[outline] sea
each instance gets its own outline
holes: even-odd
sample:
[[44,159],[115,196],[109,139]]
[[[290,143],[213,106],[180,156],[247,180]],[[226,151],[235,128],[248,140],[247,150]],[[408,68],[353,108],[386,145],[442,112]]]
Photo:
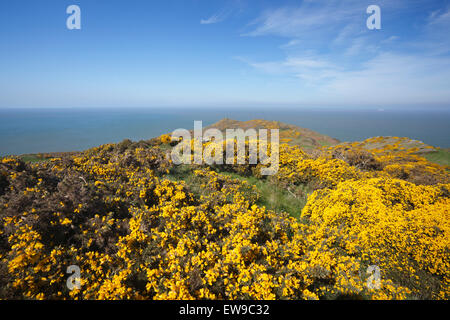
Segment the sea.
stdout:
[[279,121],[310,129],[344,141],[359,141],[376,136],[389,136],[408,137],[436,147],[450,148],[450,108],[436,110],[376,109],[372,110],[320,108],[241,108],[176,108],[172,107],[158,108],[122,108],[0,108],[0,156],[55,152],[80,151],[106,143],[116,143],[126,139],[136,141],[149,139],[165,133],[169,133],[178,128],[193,129],[193,120],[202,120],[204,127],[225,118],[240,120],[262,119]]

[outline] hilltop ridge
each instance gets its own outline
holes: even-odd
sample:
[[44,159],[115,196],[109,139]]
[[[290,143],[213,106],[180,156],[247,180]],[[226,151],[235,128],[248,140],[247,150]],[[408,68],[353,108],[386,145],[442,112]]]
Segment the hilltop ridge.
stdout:
[[234,120],[228,118],[224,118],[215,123],[208,126],[204,129],[215,128],[223,131],[227,129],[241,129],[246,130],[251,128],[256,129],[280,129],[280,142],[285,142],[291,145],[297,145],[307,149],[317,148],[324,146],[330,146],[338,144],[339,140],[323,134],[321,134],[312,130],[294,125],[281,122],[261,119],[257,119],[245,121]]
[[[380,136],[369,138],[363,141],[341,141],[333,137],[328,136],[315,131],[279,121],[260,119],[255,119],[243,121],[228,118],[224,118],[203,128],[203,131],[213,127],[223,132],[227,129],[241,129],[246,130],[251,128],[256,129],[280,129],[280,142],[289,144],[291,146],[298,146],[302,148],[307,152],[313,152],[324,147],[330,147],[340,145],[348,148],[355,147],[361,147],[370,151],[375,151],[378,149],[384,149],[400,151],[408,151],[423,156],[432,162],[446,166],[450,165],[450,153],[449,149],[444,149],[432,146],[420,141],[405,137]],[[24,154],[19,157],[26,162],[37,162],[60,157],[80,154],[80,152],[52,152],[54,153]],[[150,143],[159,137],[153,138],[140,142],[144,144]]]

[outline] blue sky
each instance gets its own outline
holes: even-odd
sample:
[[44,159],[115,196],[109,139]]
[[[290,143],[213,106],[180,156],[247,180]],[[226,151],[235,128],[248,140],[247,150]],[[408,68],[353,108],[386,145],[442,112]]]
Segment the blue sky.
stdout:
[[[410,0],[307,0],[285,1],[239,0],[220,1],[206,0],[161,1],[147,0],[28,0],[0,1],[0,107],[97,107],[198,106],[211,107],[276,106],[280,105],[329,107],[450,106],[450,1]],[[66,8],[73,3],[81,7],[81,30],[67,30],[66,25]],[[381,7],[381,30],[368,30],[366,26],[367,8],[371,3]]]

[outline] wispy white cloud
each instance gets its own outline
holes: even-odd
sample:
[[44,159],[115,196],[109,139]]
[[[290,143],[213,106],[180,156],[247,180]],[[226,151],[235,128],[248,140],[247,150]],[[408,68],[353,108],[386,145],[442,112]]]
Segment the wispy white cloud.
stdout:
[[393,35],[389,37],[388,38],[381,41],[383,43],[392,43],[400,39],[400,37],[395,35]]
[[256,62],[242,58],[238,58],[242,61],[246,63],[258,71],[273,75],[285,75],[294,77],[303,80],[301,84],[308,86],[321,84],[326,79],[330,79],[340,72],[341,72],[341,68],[330,61],[312,56],[298,56],[294,57],[288,57],[284,60],[278,61]]
[[429,17],[429,24],[432,25],[450,25],[450,8],[446,10],[438,10],[431,12],[430,16]]
[[223,8],[219,11],[208,18],[206,19],[202,19],[200,20],[200,24],[206,24],[204,25],[211,24],[220,23],[228,18],[233,14],[242,10],[242,5],[241,0],[234,0],[226,3],[225,7]]
[[336,36],[333,41],[334,46],[335,45],[340,45],[345,44],[346,41],[350,38],[361,33],[361,28],[360,24],[354,23],[349,23],[345,25],[340,29],[337,29],[338,32]]
[[220,13],[221,14],[215,14],[210,17],[207,19],[202,19],[200,22],[200,24],[214,24],[222,21],[226,18],[225,17],[224,15]]
[[299,78],[299,98],[308,99],[315,102],[335,101],[337,103],[355,104],[360,103],[372,104],[412,103],[442,103],[450,101],[450,92],[447,84],[450,77],[450,57],[429,57],[389,53],[382,53],[364,63],[358,68],[344,67],[326,59],[317,59],[313,57],[289,57],[281,61],[257,62],[245,61],[252,67],[262,72],[275,75],[283,75]]
[[432,52],[437,55],[448,54],[450,53],[450,38],[448,35],[450,28],[450,5],[446,8],[442,8],[438,10],[432,11],[428,16],[427,23],[424,28],[423,32],[423,36],[418,44],[419,49],[425,50],[429,52]]
[[[447,84],[450,78],[450,57],[444,53],[449,52],[450,42],[447,32],[450,21],[450,10],[444,9],[430,13],[428,19],[423,15],[422,25],[414,36],[399,36],[388,31],[378,32],[368,30],[365,25],[366,18],[365,11],[369,2],[357,0],[336,1],[336,0],[303,1],[297,8],[283,7],[264,12],[261,16],[253,21],[243,35],[252,37],[275,36],[289,39],[287,43],[279,47],[286,55],[284,59],[265,61],[257,61],[250,59],[241,59],[255,70],[277,76],[284,75],[298,80],[298,98],[316,102],[333,100],[337,103],[426,103],[430,102],[441,103],[450,102],[450,92]],[[389,12],[391,16],[396,14],[401,17],[410,2],[403,0],[394,1],[379,1],[383,12]]]
[[450,101],[450,93],[446,84],[450,78],[450,58],[438,57],[429,57],[389,53],[383,53],[363,64],[365,65],[358,70],[347,70],[338,73],[327,83],[323,85],[322,90],[340,100],[348,101],[355,100],[364,103],[374,102],[379,103],[441,103]]
[[272,10],[267,10],[250,24],[252,29],[243,35],[250,36],[276,35],[284,37],[303,37],[307,36],[309,31],[322,32],[326,30],[339,32],[339,29],[336,30],[336,25],[345,25],[359,16],[364,8],[360,1],[352,0],[342,1],[331,0],[327,1],[304,1],[297,7],[283,7]]
[[287,43],[284,44],[279,47],[281,48],[288,48],[300,45],[301,44],[301,40],[297,39],[293,39],[291,40]]
[[355,38],[349,42],[347,47],[345,47],[344,54],[344,55],[349,56],[359,56],[363,54],[376,54],[380,47],[375,43],[371,41],[370,37],[366,36],[363,36]]

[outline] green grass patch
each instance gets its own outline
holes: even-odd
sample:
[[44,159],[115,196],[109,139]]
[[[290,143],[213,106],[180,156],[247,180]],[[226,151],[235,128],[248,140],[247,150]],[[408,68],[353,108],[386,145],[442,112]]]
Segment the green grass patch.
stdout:
[[32,163],[40,162],[45,161],[49,161],[49,159],[44,157],[44,156],[37,154],[25,154],[27,155],[23,155],[19,156],[20,159],[25,162]]
[[423,155],[427,160],[444,166],[450,166],[450,153],[449,149],[439,149],[439,150],[435,152],[431,152]]
[[294,189],[288,190],[279,186],[273,182],[267,179],[259,179],[252,176],[248,177],[239,175],[235,173],[221,172],[221,174],[234,178],[247,181],[250,184],[256,186],[259,194],[259,198],[257,202],[258,206],[263,206],[270,210],[277,212],[288,212],[293,218],[299,219],[302,208],[306,205],[307,197],[310,190],[305,186],[299,186]]
[[[299,186],[289,190],[281,187],[268,179],[259,179],[253,176],[243,176],[235,173],[220,171],[219,174],[243,181],[246,181],[248,184],[256,187],[259,197],[256,204],[269,210],[277,212],[286,212],[296,219],[299,219],[302,208],[306,205],[307,196],[310,191],[306,186]],[[201,181],[194,174],[192,165],[179,165],[172,168],[169,174],[165,175],[164,178],[173,181],[184,181],[192,193],[197,197],[201,195],[206,191],[201,188]]]
[[170,170],[169,174],[165,175],[164,174],[164,178],[168,180],[177,182],[184,181],[188,187],[189,191],[193,193],[195,197],[199,198],[204,192],[201,187],[201,181],[195,176],[194,171],[192,165],[180,164],[182,165],[176,165]]

